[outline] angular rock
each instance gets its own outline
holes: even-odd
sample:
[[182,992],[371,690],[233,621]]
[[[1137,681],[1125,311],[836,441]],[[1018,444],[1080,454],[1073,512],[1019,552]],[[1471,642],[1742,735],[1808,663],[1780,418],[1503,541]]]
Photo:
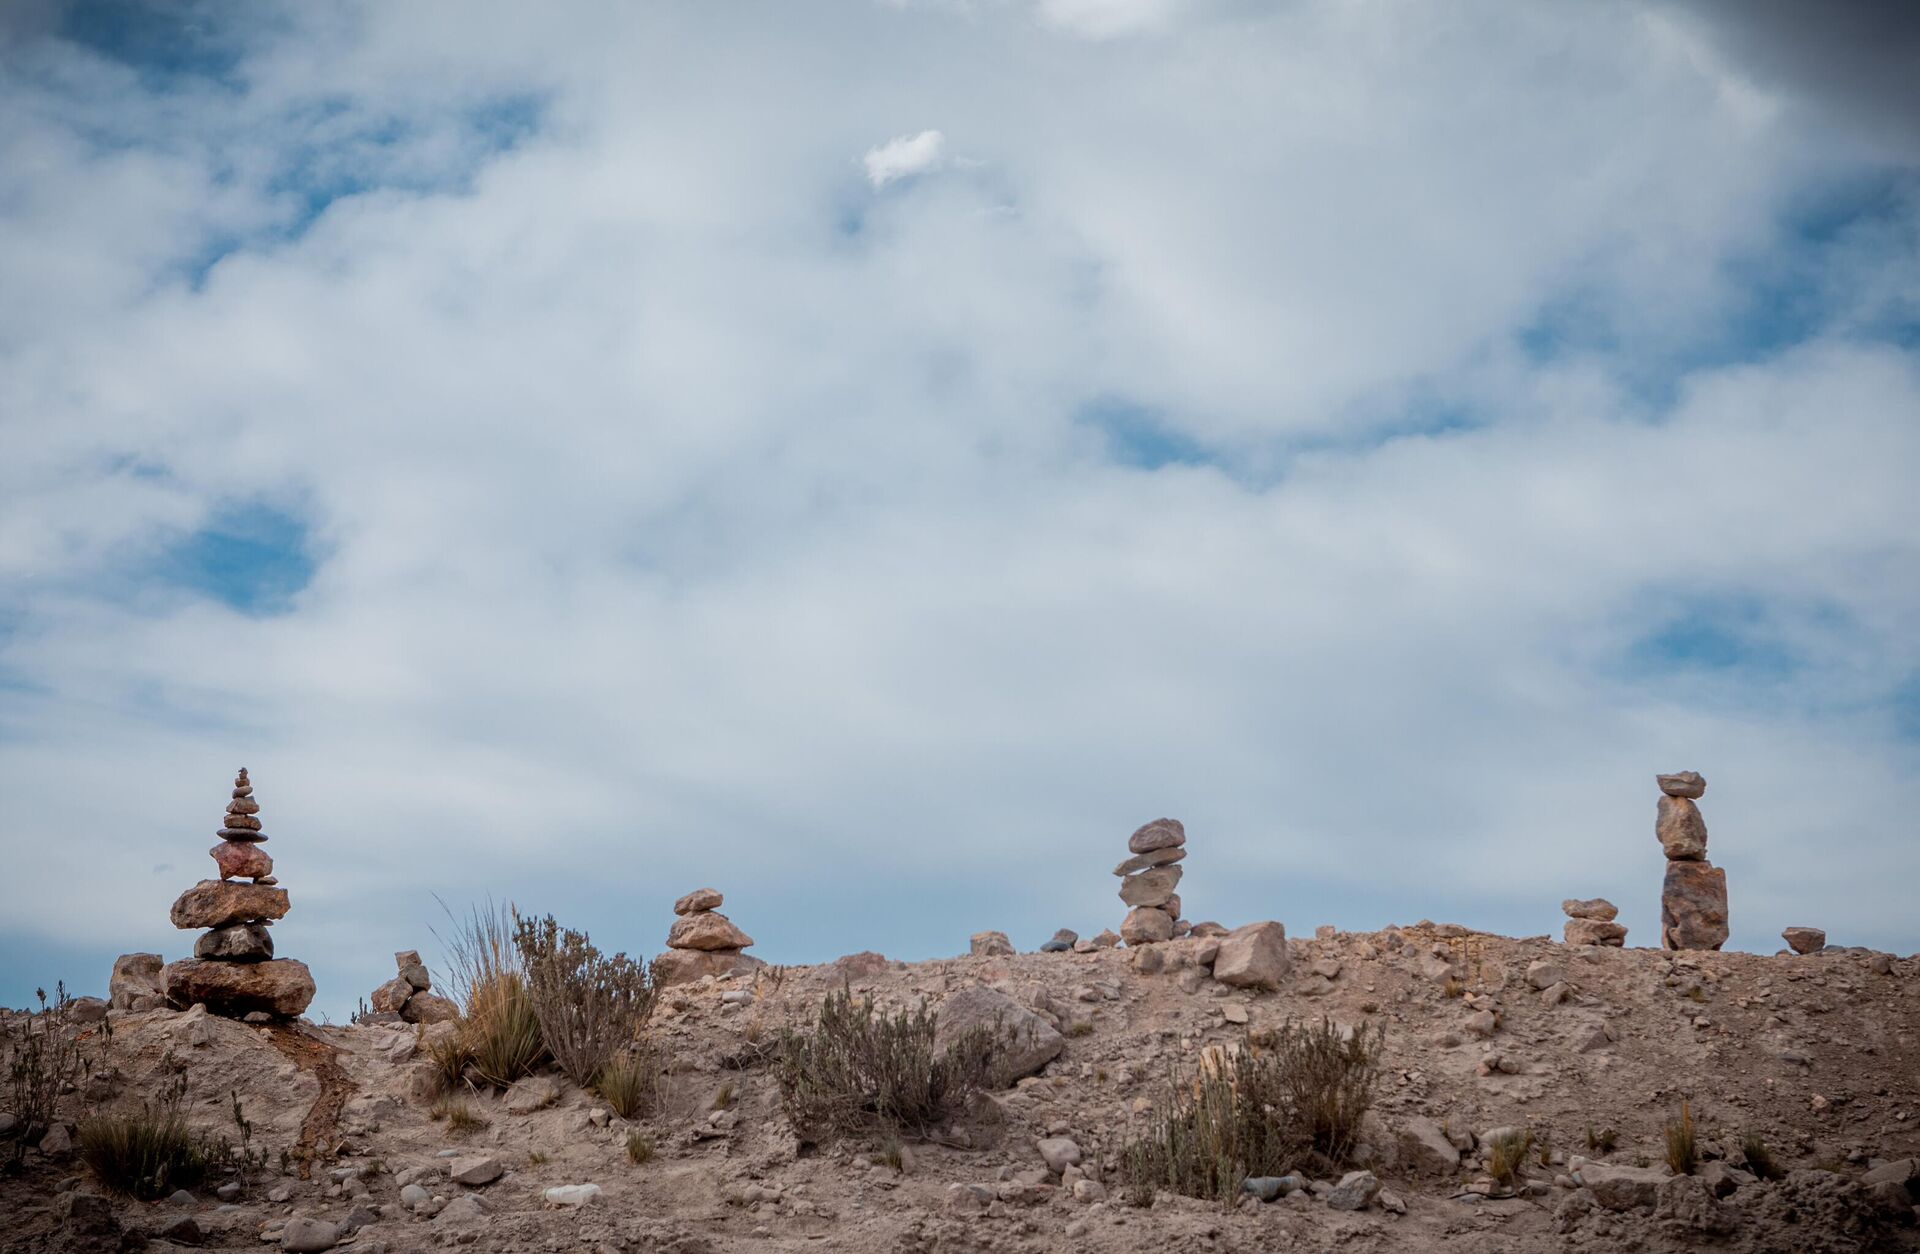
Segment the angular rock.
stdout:
[[1121,943],[1123,938],[1117,933],[1111,929],[1103,929],[1088,942],[1096,949],[1117,947]]
[[858,953],[843,956],[835,960],[832,967],[835,972],[835,982],[870,979],[888,970],[891,965],[884,955],[876,951],[862,951]]
[[1656,780],[1663,794],[1676,798],[1697,799],[1705,793],[1706,781],[1698,772],[1685,771],[1672,774],[1657,775]]
[[400,1014],[417,991],[409,982],[397,976],[375,989],[368,1000],[374,1012]]
[[1718,950],[1729,935],[1727,898],[1724,872],[1706,861],[1669,861],[1662,893],[1662,944],[1667,949]]
[[489,1209],[478,1195],[464,1194],[449,1202],[436,1217],[436,1226],[441,1223],[449,1225],[481,1222],[489,1215]]
[[290,908],[289,897],[285,889],[229,881],[206,880],[185,891],[173,904],[170,916],[175,927],[184,929],[221,928],[240,923],[283,918]]
[[723,915],[708,910],[679,916],[671,927],[667,940],[668,948],[711,952],[731,950],[736,951],[749,947],[755,942]]
[[1115,876],[1126,876],[1156,867],[1171,864],[1184,859],[1187,851],[1181,846],[1168,846],[1136,855],[1117,865],[1114,871]]
[[1346,1173],[1326,1196],[1326,1204],[1330,1209],[1346,1211],[1361,1211],[1371,1205],[1381,1188],[1381,1183],[1372,1172],[1363,1170]]
[[1789,927],[1783,930],[1782,936],[1790,948],[1797,954],[1807,954],[1817,952],[1826,947],[1826,933],[1821,929],[1809,927]]
[[168,998],[181,1007],[203,1002],[210,1010],[233,1017],[256,1011],[284,1017],[295,1017],[304,1011],[312,1000],[316,989],[306,964],[286,958],[244,963],[183,959],[168,965],[163,972]]
[[767,965],[761,959],[735,951],[706,951],[673,949],[658,955],[652,964],[655,975],[664,987],[697,982],[708,976],[719,977],[748,974]]
[[113,963],[109,985],[109,1003],[112,1009],[131,1010],[155,1008],[164,998],[162,975],[163,962],[160,954],[132,953],[119,956]]
[[1243,925],[1219,939],[1219,948],[1212,967],[1215,980],[1233,987],[1279,990],[1289,972],[1290,958],[1284,926],[1275,920]]
[[1565,977],[1565,969],[1560,963],[1550,960],[1537,960],[1529,964],[1525,977],[1529,986],[1537,990],[1543,990],[1564,981]]
[[426,967],[419,960],[417,954],[410,953],[402,956],[410,957],[411,961],[398,964],[398,975],[417,991],[425,991],[431,988],[430,975]]
[[1568,920],[1563,933],[1565,943],[1569,945],[1580,945],[1622,947],[1629,930],[1625,926],[1614,922],[1588,918],[1573,918]]
[[551,1105],[559,1099],[560,1089],[552,1078],[538,1075],[525,1077],[515,1082],[508,1090],[505,1102],[505,1108],[509,1114],[522,1115],[530,1114]]
[[1705,857],[1708,838],[1706,826],[1697,806],[1690,799],[1663,795],[1657,804],[1656,833],[1668,860],[1699,860]]
[[1182,846],[1187,842],[1183,825],[1177,820],[1161,818],[1144,825],[1136,830],[1129,839],[1128,846],[1132,854],[1143,854],[1170,847]]
[[480,1187],[498,1180],[505,1172],[504,1164],[497,1158],[489,1155],[471,1155],[451,1159],[448,1168],[449,1177],[455,1182],[471,1187]]
[[406,1022],[418,1024],[433,1024],[451,1022],[458,1019],[460,1014],[458,1005],[449,999],[429,992],[417,991],[406,1003],[400,1013]]
[[1129,911],[1120,928],[1120,937],[1129,947],[1171,940],[1174,919],[1156,906],[1140,906]]
[[1562,910],[1569,918],[1608,921],[1614,920],[1618,913],[1617,907],[1607,899],[1567,899],[1562,902]]
[[256,842],[224,841],[208,851],[216,863],[222,879],[243,878],[253,879],[272,874],[273,861]]
[[265,925],[257,923],[243,923],[215,929],[204,934],[196,941],[194,952],[196,958],[213,961],[254,962],[270,959],[274,956],[274,944],[269,930]]
[[1039,1070],[1061,1053],[1065,1039],[1049,1023],[1001,992],[982,986],[970,986],[950,994],[937,1006],[934,1048],[936,1055],[942,1054],[972,1029],[984,1029],[993,1039],[988,1078],[991,1087],[1008,1088],[1016,1081]]
[[970,938],[969,954],[973,956],[1012,956],[1016,952],[1010,940],[1004,932],[990,930],[973,934]]
[[1202,921],[1191,926],[1190,934],[1196,938],[1219,937],[1227,935],[1229,930],[1222,924],[1212,921]]
[[723,904],[723,894],[714,888],[699,888],[677,899],[673,908],[675,914],[683,916],[690,914],[715,910]]
[[1612,1211],[1625,1211],[1652,1207],[1657,1199],[1659,1186],[1669,1177],[1657,1170],[1587,1161],[1581,1161],[1570,1170],[1576,1183],[1590,1190],[1599,1206]]
[[1435,1121],[1421,1116],[1412,1116],[1400,1120],[1394,1130],[1399,1160],[1409,1172],[1416,1174],[1451,1175],[1459,1169],[1460,1153]]
[[1041,952],[1047,952],[1054,953],[1071,951],[1073,947],[1079,938],[1077,933],[1071,929],[1062,928],[1057,930],[1053,937],[1041,946]]
[[1176,864],[1141,872],[1124,879],[1119,892],[1121,899],[1130,906],[1164,906],[1172,900],[1184,870]]

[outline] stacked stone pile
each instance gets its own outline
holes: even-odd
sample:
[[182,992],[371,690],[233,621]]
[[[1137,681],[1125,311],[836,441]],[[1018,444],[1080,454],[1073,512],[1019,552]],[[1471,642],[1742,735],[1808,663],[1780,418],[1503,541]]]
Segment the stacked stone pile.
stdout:
[[1668,860],[1662,895],[1662,943],[1664,948],[1718,950],[1728,937],[1728,902],[1724,872],[1706,860],[1707,829],[1695,800],[1704,794],[1706,780],[1696,771],[1656,776],[1662,793],[1657,808],[1656,833]]
[[655,970],[662,983],[671,985],[696,981],[704,977],[745,974],[766,964],[744,953],[755,941],[717,910],[724,898],[718,890],[704,887],[679,898],[673,907],[677,917],[667,937],[668,951],[656,959]]
[[161,974],[167,997],[178,1006],[205,1003],[211,1011],[235,1016],[258,1012],[291,1018],[305,1010],[316,991],[308,968],[298,960],[276,959],[268,925],[286,915],[291,905],[286,890],[277,887],[272,860],[259,846],[266,840],[246,768],[240,768],[218,834],[223,842],[209,851],[220,872],[220,879],[203,881],[183,893],[172,906],[171,920],[178,929],[209,928],[195,944],[195,957],[170,963]]
[[407,1023],[437,1023],[457,1018],[459,1011],[455,1003],[431,992],[430,976],[417,950],[395,952],[397,975],[374,991],[368,1001],[376,1015],[392,1015]]
[[1116,866],[1114,873],[1122,878],[1119,896],[1131,908],[1121,926],[1120,937],[1130,946],[1160,942],[1187,934],[1191,927],[1180,918],[1181,902],[1176,890],[1184,871],[1177,863],[1186,856],[1184,827],[1178,820],[1161,818],[1138,828],[1129,839],[1130,858]]
[[1564,932],[1565,944],[1576,945],[1623,947],[1628,928],[1615,922],[1618,910],[1609,900],[1597,899],[1567,899],[1562,902],[1563,912],[1569,917]]

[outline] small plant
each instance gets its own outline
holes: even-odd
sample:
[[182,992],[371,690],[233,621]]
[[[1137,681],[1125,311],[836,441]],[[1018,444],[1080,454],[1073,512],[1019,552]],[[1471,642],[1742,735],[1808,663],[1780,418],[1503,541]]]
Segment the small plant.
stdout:
[[1091,1036],[1095,1029],[1091,1020],[1074,1020],[1069,1026],[1066,1033],[1067,1037],[1080,1038]]
[[543,1165],[549,1161],[549,1156],[544,1152],[536,1149],[528,1152],[527,1160],[530,1166],[536,1166]]
[[1324,1017],[1316,1024],[1306,1025],[1290,1022],[1279,1029],[1274,1049],[1280,1061],[1284,1093],[1293,1114],[1315,1150],[1331,1165],[1342,1165],[1358,1136],[1360,1124],[1371,1105],[1385,1031],[1377,1026],[1344,1030]]
[[1698,1154],[1694,1124],[1689,1103],[1683,1101],[1678,1119],[1667,1124],[1664,1129],[1665,1157],[1668,1166],[1677,1175],[1692,1175],[1698,1164]]
[[1701,985],[1695,984],[1690,986],[1684,995],[1688,1000],[1698,1003],[1706,1003],[1709,999]]
[[450,1136],[466,1136],[488,1127],[491,1122],[475,1111],[465,1100],[452,1097],[444,1097],[435,1104],[430,1113],[435,1121],[443,1120],[447,1123]]
[[1458,999],[1464,996],[1466,989],[1465,983],[1457,978],[1450,975],[1443,980],[1441,987],[1442,996],[1447,999]]
[[1488,1174],[1496,1181],[1510,1189],[1516,1189],[1524,1179],[1526,1162],[1534,1140],[1532,1130],[1514,1130],[1494,1139],[1488,1147]]
[[733,1106],[736,1100],[737,1094],[735,1086],[730,1080],[721,1084],[714,1097],[711,1104],[711,1109],[715,1111],[727,1110]]
[[478,1013],[469,1017],[462,1026],[463,1043],[470,1055],[472,1071],[485,1083],[501,1090],[534,1071],[545,1056],[540,1024],[521,976],[508,972],[477,994]]
[[651,1139],[640,1131],[636,1130],[628,1133],[626,1140],[626,1151],[630,1162],[639,1165],[647,1163],[654,1157],[655,1147]]
[[89,1067],[81,1058],[79,1041],[68,1033],[72,1005],[62,982],[56,984],[56,996],[50,1006],[44,989],[35,989],[40,1012],[9,1020],[0,1041],[5,1047],[5,1060],[11,1111],[19,1122],[13,1134],[12,1165],[17,1168],[23,1161],[27,1147],[37,1142],[53,1124],[59,1096],[76,1083],[76,1076],[83,1082]]
[[466,1069],[473,1061],[473,1054],[466,1042],[463,1030],[428,1039],[425,1051],[434,1073],[439,1089],[443,1092],[453,1091],[464,1082]]
[[1586,1146],[1590,1154],[1605,1156],[1613,1152],[1617,1144],[1617,1134],[1613,1128],[1608,1127],[1596,1132],[1590,1125],[1586,1131]]
[[355,1010],[350,1017],[350,1023],[357,1025],[367,1022],[371,1016],[372,1012],[364,997],[360,997]]
[[1785,1172],[1774,1157],[1761,1134],[1756,1130],[1748,1130],[1742,1137],[1741,1152],[1749,1170],[1762,1181],[1774,1181],[1784,1178]]
[[903,1144],[896,1137],[887,1137],[880,1146],[880,1161],[897,1173],[904,1172],[906,1158]]
[[871,995],[857,1003],[845,988],[824,998],[813,1031],[804,1035],[785,1028],[772,1058],[784,1111],[795,1128],[807,1136],[861,1135],[880,1132],[924,1134],[962,1108],[987,1077],[995,1036],[983,1029],[972,1029],[942,1052],[935,1053],[936,1018],[924,1005],[889,1016],[876,1011]]
[[513,939],[524,973],[528,999],[546,1048],[567,1075],[581,1085],[591,1084],[618,1052],[630,1046],[640,1036],[652,1014],[658,987],[648,966],[619,953],[609,957],[600,952],[585,933],[559,927],[553,917],[526,919],[513,912]]
[[1550,1132],[1543,1130],[1535,1130],[1533,1149],[1535,1160],[1538,1165],[1543,1168],[1548,1168],[1552,1166],[1552,1149]]
[[656,1072],[651,1051],[636,1048],[621,1052],[607,1063],[596,1080],[595,1089],[617,1115],[624,1119],[633,1119],[651,1106],[656,1098]]
[[230,1146],[190,1130],[181,1111],[186,1095],[186,1081],[181,1077],[169,1085],[158,1099],[143,1103],[137,1111],[90,1116],[79,1123],[77,1145],[81,1159],[106,1188],[144,1200],[161,1198],[175,1189],[191,1189],[205,1179],[212,1165],[228,1160]]

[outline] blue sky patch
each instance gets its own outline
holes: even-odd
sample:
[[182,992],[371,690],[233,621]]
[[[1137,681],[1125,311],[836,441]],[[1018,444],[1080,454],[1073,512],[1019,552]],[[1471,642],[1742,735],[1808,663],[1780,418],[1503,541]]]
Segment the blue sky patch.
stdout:
[[1095,429],[1103,436],[1108,456],[1114,462],[1139,469],[1156,470],[1169,465],[1217,465],[1219,459],[1203,445],[1173,428],[1157,411],[1122,399],[1107,397],[1087,403],[1074,415],[1075,424]]
[[289,611],[293,598],[309,583],[317,567],[306,524],[292,514],[259,505],[221,512],[205,526],[167,548],[153,565],[157,576],[168,584],[210,598],[248,615],[266,616]]

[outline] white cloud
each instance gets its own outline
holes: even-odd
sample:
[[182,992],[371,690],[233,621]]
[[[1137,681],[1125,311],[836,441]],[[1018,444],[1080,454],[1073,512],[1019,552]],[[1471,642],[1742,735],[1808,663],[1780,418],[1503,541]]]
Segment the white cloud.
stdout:
[[[1911,947],[1913,745],[1890,698],[1916,673],[1915,351],[1876,329],[1914,309],[1911,202],[1820,244],[1780,227],[1814,193],[1869,176],[1788,108],[1748,108],[1668,32],[1611,10],[1378,15],[1360,6],[1295,6],[1161,40],[1060,40],[1018,9],[884,11],[830,30],[805,17],[749,34],[691,6],[498,30],[411,5],[347,20],[306,8],[252,50],[234,91],[170,94],[75,49],[0,80],[0,169],[33,173],[1,200],[0,459],[0,827],[14,924],[79,948],[181,950],[164,912],[209,837],[227,770],[253,766],[294,908],[278,945],[322,963],[323,998],[338,1014],[382,977],[383,952],[428,942],[428,896],[507,895],[588,923],[612,946],[651,951],[678,892],[713,879],[773,959],[952,952],[978,927],[1097,930],[1120,913],[1107,872],[1132,825],[1170,811],[1195,833],[1184,895],[1197,915],[1369,926],[1428,915],[1538,933],[1565,896],[1611,895],[1643,943],[1658,917],[1651,773],[1697,766],[1741,946],[1766,947],[1784,923],[1847,921],[1846,940]],[[140,580],[170,537],[258,500],[309,516],[325,558],[288,615],[258,619]],[[847,197],[846,157],[871,141],[874,115],[937,118],[985,164],[902,197]],[[1645,649],[1698,607],[1735,604],[1773,666],[1667,666]],[[1118,464],[1085,407],[1130,403],[1218,462],[1145,471]],[[1775,266],[1809,302],[1800,335],[1748,345],[1752,274]],[[297,236],[287,153],[294,170],[369,174]],[[869,152],[874,185],[939,163],[938,131]],[[482,124],[495,97],[539,100],[534,133],[496,152]],[[76,910],[72,831],[88,840],[87,910]],[[720,49],[753,90],[706,91]]]
[[897,137],[866,152],[862,159],[868,180],[877,189],[900,179],[929,172],[938,168],[945,160],[945,138],[938,130],[926,130],[914,135]]
[[1058,29],[1089,38],[1100,39],[1136,34],[1165,28],[1184,6],[1183,0],[1039,0],[1038,12],[1043,22]]

